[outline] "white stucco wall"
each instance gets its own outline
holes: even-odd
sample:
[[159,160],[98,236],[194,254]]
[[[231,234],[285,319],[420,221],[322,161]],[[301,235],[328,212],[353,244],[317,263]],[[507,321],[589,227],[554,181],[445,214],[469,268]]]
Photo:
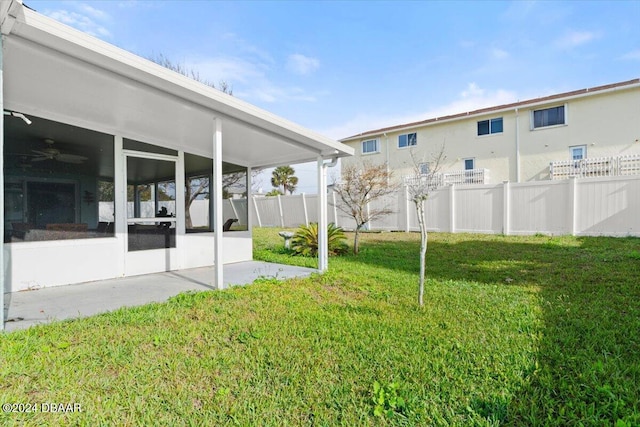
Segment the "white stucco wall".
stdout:
[[[640,153],[640,90],[638,86],[584,96],[557,100],[532,106],[519,107],[516,115],[515,108],[448,120],[436,121],[418,127],[371,136],[344,142],[355,149],[355,156],[341,160],[343,166],[364,161],[383,164],[386,160],[398,179],[413,172],[412,151],[428,162],[444,143],[446,158],[442,165],[442,172],[464,169],[464,158],[475,158],[475,167],[489,169],[490,183],[499,183],[505,180],[516,181],[516,117],[518,121],[518,131],[520,158],[520,180],[524,182],[549,179],[549,163],[553,161],[570,160],[570,146],[586,145],[588,158]],[[554,126],[532,130],[531,121],[532,110],[565,105],[566,125]],[[503,133],[477,136],[477,122],[499,117],[503,117]],[[398,135],[417,132],[417,145],[411,149],[398,147]],[[378,138],[380,152],[375,154],[362,154],[362,141]]]

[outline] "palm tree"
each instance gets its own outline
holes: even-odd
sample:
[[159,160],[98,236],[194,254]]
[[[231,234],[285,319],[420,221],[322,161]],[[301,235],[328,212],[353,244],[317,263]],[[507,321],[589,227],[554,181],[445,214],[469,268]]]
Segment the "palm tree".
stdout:
[[287,190],[291,195],[294,192],[298,183],[298,179],[295,175],[295,170],[290,166],[282,166],[275,168],[272,174],[271,182],[274,187],[279,188],[281,185],[283,189],[283,194],[287,194]]

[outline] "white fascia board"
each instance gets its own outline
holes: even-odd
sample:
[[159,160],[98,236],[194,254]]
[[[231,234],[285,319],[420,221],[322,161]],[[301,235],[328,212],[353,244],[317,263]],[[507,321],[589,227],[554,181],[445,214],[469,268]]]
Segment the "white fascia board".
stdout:
[[341,156],[353,155],[353,150],[337,141],[324,136],[262,109],[168,69],[160,65],[129,52],[23,7],[24,22],[17,23],[12,33],[36,43],[61,52],[97,66],[186,100],[200,105],[212,111],[212,115],[227,116],[247,123],[293,141],[314,151],[338,151]]
[[20,11],[23,7],[22,0],[4,0],[0,2],[0,31],[2,35],[6,35],[10,34],[16,21]]

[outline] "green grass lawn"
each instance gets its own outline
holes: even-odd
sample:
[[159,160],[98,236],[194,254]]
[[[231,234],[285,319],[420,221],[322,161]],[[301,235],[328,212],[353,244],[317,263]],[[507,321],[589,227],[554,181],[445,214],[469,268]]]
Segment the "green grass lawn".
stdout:
[[[514,237],[434,233],[430,235],[424,308],[417,307],[419,234],[385,233],[363,235],[360,255],[331,258],[328,274],[283,282],[265,279],[251,286],[177,296],[166,303],[126,309],[85,319],[56,323],[0,336],[0,403],[80,403],[81,413],[0,413],[1,425],[261,425],[278,426],[321,425],[593,425],[640,426],[640,238]],[[286,255],[276,229],[255,229],[256,259],[314,267],[316,260]]]

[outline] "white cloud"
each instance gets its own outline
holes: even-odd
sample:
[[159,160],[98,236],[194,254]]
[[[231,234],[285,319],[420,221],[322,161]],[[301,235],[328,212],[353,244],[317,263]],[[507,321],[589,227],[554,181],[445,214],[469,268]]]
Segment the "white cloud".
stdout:
[[560,38],[555,41],[555,46],[561,49],[571,49],[583,45],[592,41],[600,37],[599,33],[587,31],[569,31],[564,35]]
[[403,115],[383,116],[361,113],[341,124],[320,132],[334,139],[339,139],[365,132],[377,129],[416,122],[444,116],[467,112],[489,107],[515,102],[519,99],[516,93],[505,89],[489,90],[482,89],[475,83],[469,83],[466,89],[460,92],[458,98],[444,105],[419,113],[411,113]]
[[101,38],[111,38],[112,35],[105,25],[110,22],[111,18],[106,12],[95,8],[85,3],[70,3],[77,11],[61,9],[52,11],[46,10],[43,13],[53,19],[82,31],[90,35]]
[[254,56],[245,58],[235,57],[193,58],[185,61],[185,68],[197,70],[201,77],[212,81],[216,83],[223,80],[230,84],[233,88],[235,96],[250,101],[258,101],[264,103],[271,103],[287,101],[296,101],[313,102],[317,101],[317,96],[309,93],[300,87],[283,85],[276,83],[268,76],[273,68],[270,63],[266,63]]
[[497,48],[493,48],[491,51],[491,56],[495,59],[504,59],[508,57],[509,55],[507,51]]
[[296,74],[302,75],[306,75],[311,73],[318,69],[320,65],[320,61],[318,59],[310,57],[300,54],[293,54],[289,55],[286,66],[288,70]]
[[632,51],[625,54],[620,57],[620,59],[627,60],[640,60],[640,49],[634,51]]

